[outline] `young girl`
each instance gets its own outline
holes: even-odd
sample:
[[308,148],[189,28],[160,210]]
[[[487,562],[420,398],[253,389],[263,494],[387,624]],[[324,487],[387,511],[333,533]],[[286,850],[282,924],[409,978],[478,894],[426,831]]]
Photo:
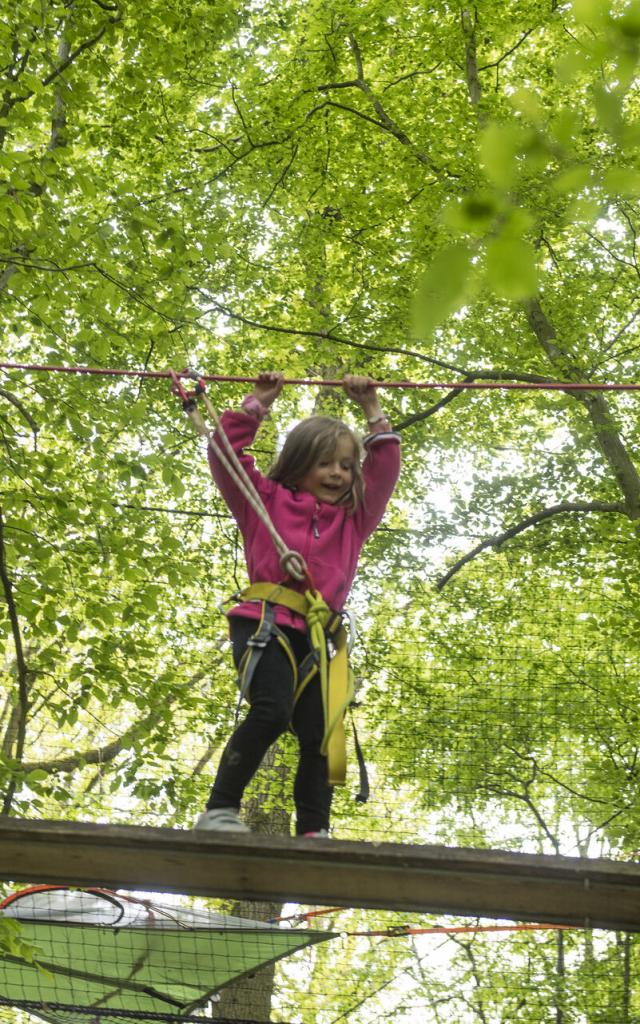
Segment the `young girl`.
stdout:
[[[369,378],[347,375],[342,387],[366,415],[369,431],[363,442],[367,454],[361,466],[358,439],[345,423],[328,417],[314,416],[299,423],[287,437],[282,452],[266,478],[261,475],[244,449],[252,444],[260,423],[283,388],[283,376],[275,372],[263,372],[239,411],[225,411],[220,423],[259,493],[274,524],[290,550],[298,551],[304,558],[315,588],[334,611],[342,611],[354,578],[360,550],[381,519],[399,473],[399,436],[392,432]],[[328,835],[332,789],[327,780],[327,758],[321,752],[324,730],[323,704],[318,673],[294,702],[295,674],[291,659],[299,666],[311,652],[305,619],[286,607],[275,605],[275,630],[264,630],[261,602],[245,601],[228,612],[234,662],[237,668],[247,650],[262,650],[250,677],[248,713],[226,745],[206,809],[195,826],[202,830],[249,832],[239,817],[242,795],[269,748],[290,725],[299,740],[300,754],[294,789],[297,835],[322,836]],[[279,583],[283,576],[276,549],[265,527],[209,445],[209,458],[212,475],[241,530],[250,582]],[[286,586],[302,592],[307,586],[287,579]],[[222,444],[214,433],[214,446]]]

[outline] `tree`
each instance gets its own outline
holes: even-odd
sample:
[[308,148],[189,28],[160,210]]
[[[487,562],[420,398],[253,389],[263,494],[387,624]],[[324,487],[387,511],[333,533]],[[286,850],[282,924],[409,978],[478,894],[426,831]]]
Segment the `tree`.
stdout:
[[[377,378],[532,384],[640,381],[637,338],[638,4],[629,2],[492,0],[474,6],[438,0],[418,15],[410,5],[325,3],[115,3],[23,2],[1,26],[0,194],[2,327],[6,361],[142,370],[195,365],[224,375],[250,376],[267,364],[295,376],[336,376],[356,368]],[[404,439],[404,469],[396,500],[365,554],[353,601],[362,613],[363,642],[355,657],[365,706],[358,712],[379,796],[358,818],[347,795],[336,798],[342,834],[381,835],[405,838],[634,856],[637,849],[637,531],[640,514],[638,398],[596,391],[480,392],[453,388],[385,391],[385,401]],[[235,529],[208,478],[203,455],[164,380],[5,371],[0,386],[0,565],[3,672],[1,790],[4,813],[189,823],[208,791],[210,768],[233,722],[234,685],[218,603],[242,583]],[[612,940],[565,961],[566,992],[596,977],[593,1000],[629,1021],[634,1011],[633,942]],[[526,1021],[527,956],[551,980],[535,997],[569,1022],[573,1009],[559,998],[557,943],[549,962],[527,941],[510,981],[509,1019]],[[265,468],[289,423],[310,409],[309,393],[288,388],[255,448]],[[497,968],[472,945],[459,947],[454,969],[469,980],[470,952],[497,992]],[[475,995],[461,1011],[481,1021],[493,997]],[[239,400],[242,387],[210,391],[221,404]],[[429,1010],[435,1021],[448,1012],[433,993]],[[363,955],[360,991],[372,965]],[[197,737],[187,757],[184,736]]]

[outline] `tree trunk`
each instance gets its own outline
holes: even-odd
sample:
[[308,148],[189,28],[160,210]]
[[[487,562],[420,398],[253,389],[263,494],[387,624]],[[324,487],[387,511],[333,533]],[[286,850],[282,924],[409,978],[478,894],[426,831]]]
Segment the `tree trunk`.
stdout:
[[[283,808],[292,783],[289,767],[277,759],[279,744],[275,744],[267,753],[252,786],[252,793],[246,801],[244,819],[255,833],[288,836],[290,832],[290,812]],[[269,965],[223,989],[220,994],[220,1001],[214,1004],[212,1016],[219,1019],[268,1022],[271,1018],[271,1008],[275,970],[275,965]],[[270,902],[241,900],[231,904],[229,914],[253,920],[268,921],[276,919],[281,915],[282,904]]]
[[[626,448],[617,425],[603,394],[598,392],[572,392],[574,396],[584,405],[594,428],[598,445],[616,480],[624,500],[626,513],[631,521],[640,521],[640,475]],[[584,380],[584,373],[568,353],[558,345],[555,330],[537,298],[527,302],[525,308],[530,327],[555,369],[571,379]]]

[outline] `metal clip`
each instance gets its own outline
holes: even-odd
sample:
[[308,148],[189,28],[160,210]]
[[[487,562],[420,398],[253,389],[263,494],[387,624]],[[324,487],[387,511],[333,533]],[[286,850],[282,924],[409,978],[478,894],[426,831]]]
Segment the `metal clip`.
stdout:
[[344,608],[341,613],[341,615],[344,624],[345,618],[348,624],[347,652],[350,656],[357,637],[357,626],[355,614],[349,608]]
[[227,598],[222,599],[217,605],[217,609],[221,614],[226,615],[225,606],[234,602],[240,599],[241,595],[240,591],[234,593]]

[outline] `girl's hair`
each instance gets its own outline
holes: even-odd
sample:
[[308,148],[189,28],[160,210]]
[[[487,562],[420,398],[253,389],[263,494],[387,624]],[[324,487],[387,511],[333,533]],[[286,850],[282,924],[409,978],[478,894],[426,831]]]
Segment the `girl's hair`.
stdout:
[[353,443],[354,453],[352,486],[337,504],[345,506],[353,513],[364,500],[364,484],[361,468],[361,444],[355,433],[341,420],[324,416],[312,416],[302,421],[294,427],[288,435],[278,458],[267,474],[270,479],[277,481],[293,490],[321,458],[332,455],[340,437],[348,437]]

